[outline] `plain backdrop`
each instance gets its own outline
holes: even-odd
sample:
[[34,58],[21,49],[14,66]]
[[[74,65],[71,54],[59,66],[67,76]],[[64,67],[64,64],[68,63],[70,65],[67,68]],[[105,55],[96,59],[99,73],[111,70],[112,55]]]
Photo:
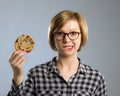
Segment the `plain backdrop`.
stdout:
[[120,12],[120,0],[0,0],[0,96],[6,96],[11,87],[12,76],[12,72],[11,67],[8,61],[9,58],[14,50],[14,43],[17,37],[23,34],[28,34],[35,38],[35,47],[31,53],[27,54],[26,53],[27,61],[24,65],[25,72],[24,79],[26,79],[26,75],[29,69],[37,65],[45,62],[49,60],[54,56],[57,54],[50,47],[48,43],[47,32],[49,23],[52,17],[60,11],[67,9],[68,10],[77,11],[82,13],[85,17],[88,24],[89,32],[89,39],[86,46],[78,53],[78,56],[83,60],[85,64],[89,65],[99,70],[105,77],[107,83],[108,95],[109,96],[120,96],[120,82],[119,84],[120,78],[120,50],[119,52],[120,46]]

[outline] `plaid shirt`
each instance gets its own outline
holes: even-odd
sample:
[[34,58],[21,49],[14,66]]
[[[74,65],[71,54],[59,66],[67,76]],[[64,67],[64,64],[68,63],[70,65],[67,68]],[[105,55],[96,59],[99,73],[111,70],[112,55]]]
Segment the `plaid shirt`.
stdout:
[[[25,85],[22,84],[16,88],[13,82],[11,90],[8,94],[8,96],[107,96],[106,90],[106,86],[104,78],[102,74],[98,71],[94,69],[89,66],[84,64],[81,62],[80,61],[80,65],[76,74],[75,74],[66,82],[63,78],[59,71],[56,67],[54,63],[54,58],[53,60],[48,62],[44,64],[39,65],[34,68],[31,69],[28,74],[27,79],[25,82]],[[78,57],[79,61],[81,60]]]

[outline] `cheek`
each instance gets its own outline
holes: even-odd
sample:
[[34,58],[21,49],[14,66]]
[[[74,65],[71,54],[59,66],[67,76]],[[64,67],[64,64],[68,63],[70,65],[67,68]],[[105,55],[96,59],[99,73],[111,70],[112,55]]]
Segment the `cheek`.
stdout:
[[78,49],[80,47],[81,43],[81,41],[78,41],[77,43]]
[[60,45],[59,42],[57,42],[54,38],[54,45],[57,51],[57,49],[58,49]]
[[76,48],[79,49],[81,44],[81,39],[77,39],[76,42]]

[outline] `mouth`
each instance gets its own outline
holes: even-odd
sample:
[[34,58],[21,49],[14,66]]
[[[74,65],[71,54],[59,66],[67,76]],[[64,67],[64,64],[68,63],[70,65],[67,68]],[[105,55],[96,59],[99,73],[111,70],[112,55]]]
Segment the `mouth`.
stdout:
[[73,48],[73,46],[64,46],[63,48],[67,49],[68,50],[72,50]]

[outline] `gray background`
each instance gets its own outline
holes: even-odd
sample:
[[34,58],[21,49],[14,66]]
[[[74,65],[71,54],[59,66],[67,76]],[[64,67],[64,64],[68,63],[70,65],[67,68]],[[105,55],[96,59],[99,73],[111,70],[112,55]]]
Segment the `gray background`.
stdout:
[[78,54],[81,59],[87,64],[93,67],[98,69],[104,75],[107,82],[108,91],[108,95],[111,96],[120,96],[120,82],[119,84],[120,78],[120,66],[119,62],[120,58],[120,50],[119,52],[120,46],[120,34],[119,30],[120,26],[120,0],[0,0],[0,63],[0,96],[6,96],[8,91],[10,90],[11,83],[12,77],[12,71],[10,66],[8,60],[10,56],[15,49],[14,48],[14,42],[19,35],[24,34],[28,34],[34,37],[35,39],[36,45],[34,49],[30,54],[26,54],[26,55],[28,59],[24,66],[25,70],[25,74],[24,78],[26,78],[26,75],[29,69],[38,64],[44,63],[52,57],[56,55],[56,53],[50,49],[50,47],[48,43],[47,34],[48,26],[51,18],[57,13],[62,10],[67,9],[81,12],[85,17],[88,23],[89,29],[89,39],[87,44],[84,49],[80,52]]

